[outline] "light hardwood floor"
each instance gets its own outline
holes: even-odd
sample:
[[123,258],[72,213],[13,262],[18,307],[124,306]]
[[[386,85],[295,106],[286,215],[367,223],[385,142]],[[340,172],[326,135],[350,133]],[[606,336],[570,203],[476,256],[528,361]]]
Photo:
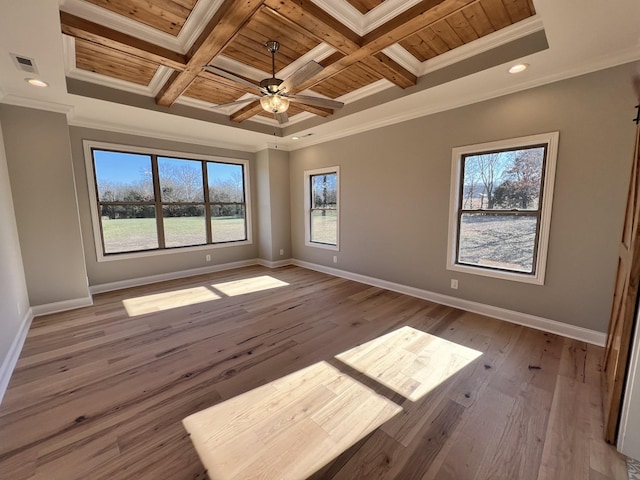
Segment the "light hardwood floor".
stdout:
[[[212,478],[280,478],[279,462],[291,462],[284,474],[323,479],[533,479],[627,479],[624,458],[603,441],[600,366],[602,348],[297,267],[274,269],[250,267],[241,269],[97,295],[94,306],[35,319],[0,410],[0,478],[9,480],[138,479],[207,479],[207,473],[181,420],[214,405],[210,437],[217,435],[216,461],[224,463],[227,451],[230,470],[211,471]],[[324,447],[309,459],[310,432],[321,426]],[[352,391],[351,402],[335,403],[336,394]],[[266,400],[278,398],[281,408]],[[305,386],[306,377],[316,382]]]

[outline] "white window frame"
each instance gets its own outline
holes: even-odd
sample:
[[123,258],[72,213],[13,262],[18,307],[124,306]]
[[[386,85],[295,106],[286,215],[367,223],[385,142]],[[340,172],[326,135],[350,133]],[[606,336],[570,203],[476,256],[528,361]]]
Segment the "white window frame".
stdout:
[[[340,170],[339,166],[334,166],[304,171],[304,186],[305,204],[305,245],[307,246],[336,251],[339,251],[340,237]],[[336,245],[327,244],[311,241],[311,224],[310,220],[311,202],[311,186],[310,179],[312,176],[324,174],[333,174],[336,173]]]
[[[478,144],[452,148],[452,161],[447,258],[447,270],[539,285],[544,285],[551,219],[559,136],[558,131],[535,135]],[[539,230],[537,258],[533,274],[495,270],[456,263],[456,255],[458,247],[458,213],[462,166],[462,162],[465,155],[536,145],[547,144],[547,155],[545,168],[540,225]]]
[[[175,254],[194,251],[233,247],[252,244],[252,233],[249,160],[215,156],[202,155],[191,153],[158,149],[88,140],[83,140],[83,144],[91,215],[96,256],[98,262],[116,261],[136,258],[151,257],[160,255]],[[98,204],[97,197],[92,149],[102,149],[119,151],[131,153],[172,157],[179,158],[237,164],[243,166],[244,172],[246,230],[247,240],[224,243],[216,243],[201,245],[122,253],[107,255],[103,252]]]

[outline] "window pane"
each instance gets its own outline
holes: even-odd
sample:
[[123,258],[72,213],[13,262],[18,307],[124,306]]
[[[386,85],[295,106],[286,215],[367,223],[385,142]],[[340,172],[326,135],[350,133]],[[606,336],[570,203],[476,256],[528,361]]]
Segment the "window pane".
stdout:
[[166,247],[173,247],[199,245],[206,243],[206,227],[204,213],[204,205],[192,205],[186,206],[171,205],[167,206],[163,206],[163,221]]
[[337,173],[327,173],[329,174],[313,175],[310,177],[311,183],[311,208],[336,208],[337,200]]
[[211,210],[212,234],[213,242],[225,242],[246,240],[246,231],[245,210],[243,205],[212,205]]
[[505,269],[529,273],[533,273],[533,259],[537,222],[537,217],[533,215],[487,214],[462,214],[460,228],[458,258],[459,263]]
[[544,146],[524,149],[469,155],[463,158],[463,174],[462,209],[502,209],[537,210],[539,205],[545,152]]
[[99,202],[130,202],[153,201],[154,199],[151,164],[151,157],[146,155],[116,152],[100,150],[93,150],[93,155]]
[[236,202],[241,203],[245,202],[243,174],[243,166],[229,164],[209,162],[207,165],[210,201],[214,203]]
[[314,242],[335,245],[337,245],[337,210],[332,209],[330,210],[311,210],[311,225],[310,240]]
[[202,163],[198,161],[158,157],[158,168],[160,180],[160,187],[162,202],[200,202],[204,201],[203,190]]
[[146,205],[102,205],[101,210],[101,221],[103,234],[105,253],[114,253],[145,250],[158,248],[157,232],[154,206]]

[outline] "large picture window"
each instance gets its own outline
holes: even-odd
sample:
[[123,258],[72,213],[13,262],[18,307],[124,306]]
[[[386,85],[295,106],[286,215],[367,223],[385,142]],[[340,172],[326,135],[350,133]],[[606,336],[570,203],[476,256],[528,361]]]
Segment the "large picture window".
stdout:
[[99,259],[120,258],[125,254],[141,254],[187,247],[209,247],[249,242],[247,161],[243,161],[164,152],[146,151],[140,148],[85,142],[89,182],[93,203],[94,228]]
[[558,136],[556,132],[552,133],[453,149],[453,154],[448,262],[447,267],[452,270],[540,284],[544,283],[544,273],[549,231]]
[[307,245],[338,250],[339,224],[339,167],[332,167],[315,170],[305,171],[305,223],[306,231],[305,236]]

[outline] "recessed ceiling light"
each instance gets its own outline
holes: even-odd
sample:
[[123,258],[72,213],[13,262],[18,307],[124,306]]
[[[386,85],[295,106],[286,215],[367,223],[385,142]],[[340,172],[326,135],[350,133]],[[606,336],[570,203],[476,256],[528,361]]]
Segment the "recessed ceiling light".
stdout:
[[508,71],[513,74],[514,73],[519,73],[523,71],[528,68],[529,64],[523,63],[519,64],[517,64],[512,66]]
[[290,138],[293,140],[298,140],[301,138],[297,136],[294,136]]
[[41,80],[33,78],[26,78],[25,81],[27,81],[30,85],[38,87],[48,87],[48,83],[45,82]]

